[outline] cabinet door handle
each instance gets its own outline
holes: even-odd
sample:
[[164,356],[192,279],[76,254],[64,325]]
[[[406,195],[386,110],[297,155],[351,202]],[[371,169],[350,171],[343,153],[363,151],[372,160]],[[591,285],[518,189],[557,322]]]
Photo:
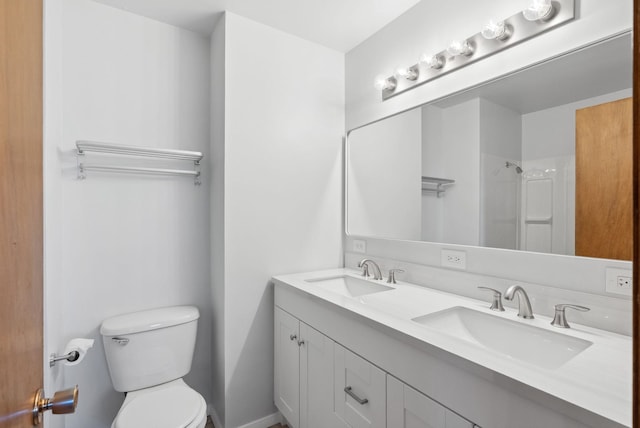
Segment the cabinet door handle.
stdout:
[[297,335],[295,334],[291,334],[290,336],[290,340],[293,341],[297,339]]
[[359,397],[352,391],[352,386],[348,386],[344,388],[344,392],[348,394],[350,396],[361,405],[367,404],[369,400],[366,398],[363,399]]
[[299,342],[298,340],[298,345],[299,347],[305,344],[305,341],[304,340],[300,340]]

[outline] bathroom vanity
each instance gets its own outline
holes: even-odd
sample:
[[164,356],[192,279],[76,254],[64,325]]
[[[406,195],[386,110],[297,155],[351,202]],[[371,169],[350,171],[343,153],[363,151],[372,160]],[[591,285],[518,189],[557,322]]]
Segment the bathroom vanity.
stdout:
[[625,427],[631,426],[631,341],[629,337],[576,324],[569,329],[551,327],[550,318],[538,315],[532,320],[519,319],[516,311],[509,308],[503,312],[490,311],[490,301],[480,301],[404,282],[389,284],[382,280],[364,279],[358,272],[348,269],[331,270],[274,277],[275,289],[274,337],[275,343],[275,403],[292,428],[343,427],[401,428],[406,427],[468,428]]

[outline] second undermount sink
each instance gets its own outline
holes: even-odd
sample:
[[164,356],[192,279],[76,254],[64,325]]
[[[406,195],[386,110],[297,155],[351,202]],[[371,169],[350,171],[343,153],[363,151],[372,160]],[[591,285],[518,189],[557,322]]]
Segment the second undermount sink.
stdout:
[[529,363],[547,369],[554,369],[561,366],[592,345],[590,341],[547,330],[520,322],[506,319],[463,307],[455,307],[412,319],[413,321],[446,334],[497,352],[513,359]]
[[306,282],[313,283],[324,288],[329,291],[349,297],[355,297],[392,290],[394,288],[370,280],[366,280],[347,275],[340,275],[331,277],[307,279]]

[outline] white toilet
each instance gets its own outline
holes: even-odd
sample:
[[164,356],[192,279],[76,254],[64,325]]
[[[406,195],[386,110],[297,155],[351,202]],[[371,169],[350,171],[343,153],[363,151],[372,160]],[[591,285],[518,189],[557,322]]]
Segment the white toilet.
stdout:
[[206,403],[202,396],[186,384],[181,378],[190,371],[194,350],[199,313],[197,307],[187,306],[177,306],[137,312],[113,317],[103,321],[100,331],[103,341],[110,374],[115,390],[126,393],[125,400],[112,424],[112,428],[139,428],[143,427],[166,428],[203,428],[206,423]]

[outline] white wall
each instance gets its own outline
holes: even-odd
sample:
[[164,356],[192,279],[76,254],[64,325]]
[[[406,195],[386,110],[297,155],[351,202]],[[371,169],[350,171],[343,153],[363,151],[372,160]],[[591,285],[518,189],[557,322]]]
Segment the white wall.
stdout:
[[[43,333],[43,378],[44,388],[47,393],[64,389],[68,386],[60,369],[49,369],[48,359],[51,352],[60,352],[66,338],[62,329],[64,314],[61,310],[65,302],[59,290],[62,283],[62,254],[59,247],[64,236],[61,226],[63,211],[59,202],[62,198],[62,192],[60,172],[61,168],[57,145],[62,139],[62,124],[60,108],[63,99],[62,76],[62,56],[60,52],[62,44],[63,12],[60,2],[53,0],[43,0],[44,41],[44,83],[44,107],[43,156],[44,222]],[[66,415],[55,415],[45,412],[43,424],[50,428],[64,428]]]
[[428,241],[473,245],[479,245],[479,195],[480,115],[478,98],[443,109],[433,106],[429,106],[422,109],[423,126],[422,157],[425,163],[422,175],[455,180],[454,184],[446,186],[446,192],[438,198],[435,194],[425,192],[422,196],[422,217],[424,228],[421,238]]
[[479,100],[475,99],[444,109],[443,108],[442,137],[443,152],[441,162],[443,166],[444,178],[455,180],[455,184],[448,186],[447,191],[443,198],[445,218],[443,225],[443,241],[457,244],[470,245],[479,245],[479,237],[480,199],[479,201],[480,177],[480,123]]
[[[224,280],[216,278],[214,294],[224,295],[224,329],[225,389],[224,424],[226,428],[237,427],[274,413],[273,396],[273,287],[270,283],[271,275],[342,266],[342,182],[342,138],[344,131],[344,55],[233,14],[227,12],[225,23],[224,147],[220,148],[219,134],[213,138],[216,157],[224,152]],[[219,212],[213,220],[219,221]]]
[[347,154],[347,175],[346,180],[348,215],[347,231],[354,234],[401,239],[421,240],[421,171],[422,121],[420,109],[416,109],[352,132],[348,137]]
[[[446,148],[441,144],[443,132],[443,112],[441,108],[433,105],[429,105],[420,108],[422,119],[422,176],[433,177],[446,178],[446,174],[444,170],[443,156]],[[422,234],[419,240],[437,242],[443,242],[443,223],[445,218],[444,205],[445,200],[431,192],[423,192],[421,199]]]
[[213,316],[211,365],[213,390],[212,413],[216,427],[220,426],[225,417],[225,289],[224,285],[225,271],[224,257],[225,245],[225,143],[225,64],[226,18],[224,14],[217,23],[212,33],[210,41],[211,49],[211,127],[210,131],[211,145],[211,155],[209,159],[211,187],[211,228],[212,306]]
[[522,155],[522,124],[521,115],[515,111],[484,99],[480,99],[480,186],[480,245],[489,247],[513,249],[517,249],[517,223],[519,202],[521,175],[517,173],[515,167],[506,168],[506,161],[514,162],[520,166]]
[[125,312],[178,304],[196,304],[201,312],[195,358],[187,382],[211,401],[211,337],[209,221],[209,185],[195,186],[190,179],[90,174],[84,182],[75,178],[75,159],[71,152],[77,139],[89,139],[126,144],[207,151],[209,138],[209,42],[201,36],[87,0],[66,0],[54,3],[48,1],[46,19],[47,37],[45,168],[46,172],[45,223],[46,321],[47,353],[60,351],[72,337],[91,337],[97,342],[81,364],[73,367],[58,367],[44,371],[49,385],[80,386],[79,406],[75,415],[66,416],[66,427],[109,427],[124,398],[112,389],[98,327],[105,318]]

